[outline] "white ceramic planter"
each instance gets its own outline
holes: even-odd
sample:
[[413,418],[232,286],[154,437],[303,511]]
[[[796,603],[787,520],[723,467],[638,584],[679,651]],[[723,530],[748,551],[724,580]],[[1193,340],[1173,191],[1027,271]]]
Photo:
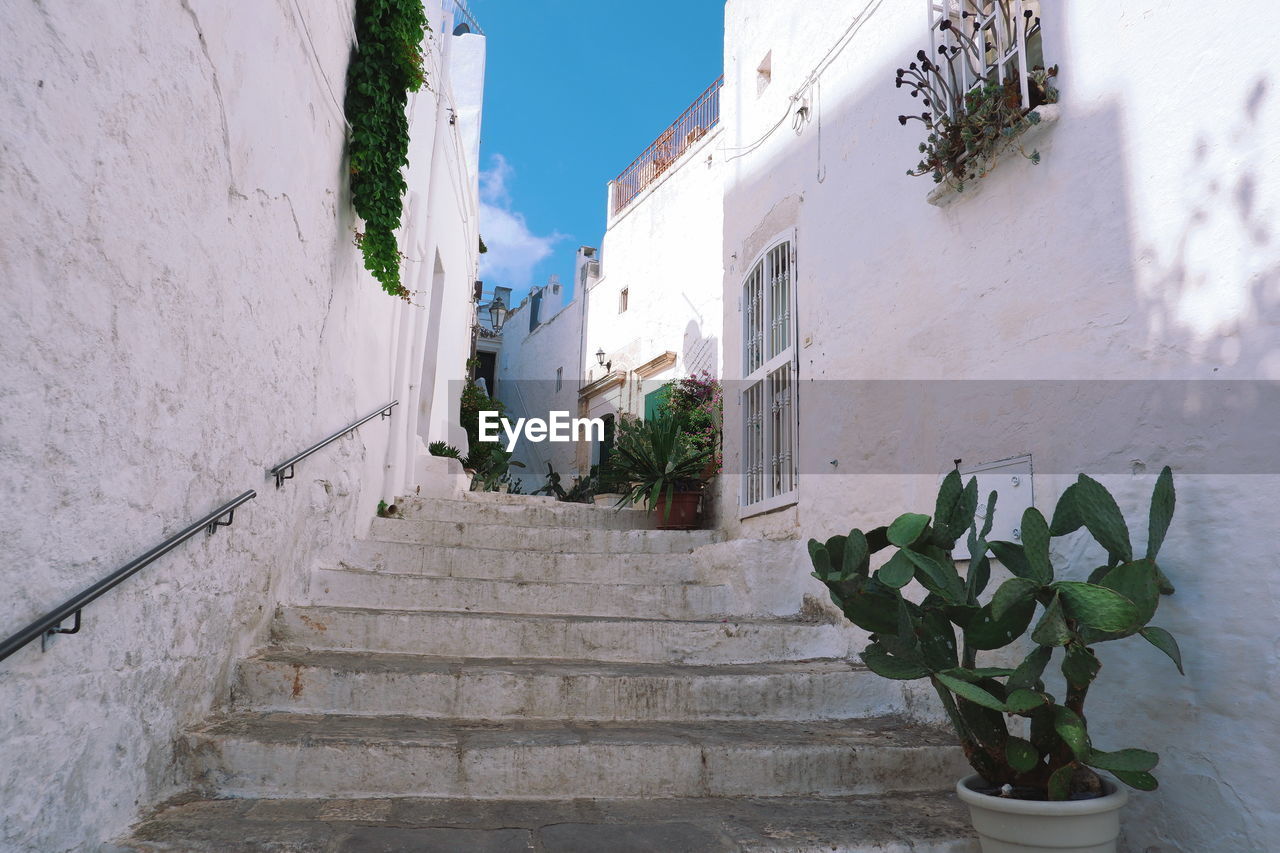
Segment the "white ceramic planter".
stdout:
[[1089,800],[1054,802],[1020,800],[991,796],[974,791],[969,786],[983,781],[974,774],[958,782],[956,789],[959,797],[970,809],[972,823],[980,837],[983,853],[1116,853],[1120,826],[1120,811],[1128,799],[1127,791],[1104,779],[1105,796]]

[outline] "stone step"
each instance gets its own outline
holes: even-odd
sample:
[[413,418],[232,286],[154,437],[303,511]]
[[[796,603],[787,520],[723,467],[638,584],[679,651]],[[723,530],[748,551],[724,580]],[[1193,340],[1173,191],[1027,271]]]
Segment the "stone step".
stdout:
[[514,494],[503,492],[468,491],[455,498],[470,503],[490,505],[494,504],[524,506],[538,506],[553,502],[553,497],[542,495]]
[[310,851],[412,851],[422,853],[638,853],[980,853],[965,811],[951,793],[909,793],[886,797],[703,798],[624,800],[585,799],[558,801],[440,799],[240,799],[181,801],[140,824],[118,850],[140,853],[181,850],[196,853]]
[[342,566],[373,571],[388,571],[443,576],[558,582],[666,584],[678,584],[697,580],[705,575],[698,560],[689,554],[650,555],[523,551],[493,548],[443,547],[402,543],[366,541],[355,541]]
[[531,721],[492,721],[242,712],[207,724],[187,734],[184,753],[199,790],[237,797],[348,797],[395,796],[562,799],[594,797],[838,796],[937,789],[964,774],[964,757],[950,734],[891,717],[831,722],[778,722],[578,723]]
[[688,621],[575,616],[535,616],[483,613],[455,613],[310,606],[280,608],[272,625],[272,639],[276,644],[296,648],[366,651],[456,657],[502,657],[650,663],[714,664],[848,658],[850,635],[833,625],[778,619],[752,619],[721,621]]
[[903,710],[901,686],[841,660],[695,667],[595,662],[448,658],[402,655],[268,649],[240,664],[233,694],[236,707],[249,710],[499,720],[520,719],[585,721],[776,720],[828,720],[887,715]]
[[415,497],[399,500],[397,505],[405,519],[455,522],[497,524],[507,527],[587,527],[595,529],[629,530],[652,529],[657,522],[655,515],[643,509],[628,508],[618,509],[590,504],[570,503],[544,498],[532,498],[525,503],[502,503]]
[[732,611],[733,591],[725,585],[678,584],[611,584],[446,577],[358,570],[354,569],[324,570],[313,572],[309,596],[310,604],[350,607],[465,612],[519,613],[543,615],[580,615],[676,619],[706,619],[724,616]]
[[368,537],[375,540],[440,546],[497,549],[519,552],[535,551],[610,554],[687,554],[695,548],[721,541],[723,534],[710,530],[679,531],[641,530],[611,530],[577,526],[539,527],[512,527],[505,524],[375,518]]

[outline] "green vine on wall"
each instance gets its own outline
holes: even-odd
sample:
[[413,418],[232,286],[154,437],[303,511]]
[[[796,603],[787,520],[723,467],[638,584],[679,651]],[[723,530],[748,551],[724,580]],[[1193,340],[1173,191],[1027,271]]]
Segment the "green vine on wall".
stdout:
[[403,195],[407,186],[401,171],[408,161],[409,128],[406,110],[408,93],[419,91],[425,82],[421,45],[428,27],[422,0],[357,0],[355,18],[358,47],[349,67],[344,111],[351,128],[349,148],[350,183],[355,211],[365,222],[365,232],[357,234],[356,243],[362,251],[366,267],[389,294],[408,299],[409,292],[400,279],[401,259],[395,234],[400,225]]

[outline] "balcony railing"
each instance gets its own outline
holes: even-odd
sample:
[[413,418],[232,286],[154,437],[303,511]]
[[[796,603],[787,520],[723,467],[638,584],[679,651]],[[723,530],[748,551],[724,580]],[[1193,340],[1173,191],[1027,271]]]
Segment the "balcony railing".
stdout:
[[452,4],[455,27],[454,31],[455,35],[467,32],[483,35],[483,31],[466,4],[465,0],[453,0]]
[[723,81],[723,75],[707,88],[679,118],[669,127],[633,162],[615,179],[612,214],[617,214],[647,187],[660,177],[691,147],[715,127],[720,118],[719,97]]

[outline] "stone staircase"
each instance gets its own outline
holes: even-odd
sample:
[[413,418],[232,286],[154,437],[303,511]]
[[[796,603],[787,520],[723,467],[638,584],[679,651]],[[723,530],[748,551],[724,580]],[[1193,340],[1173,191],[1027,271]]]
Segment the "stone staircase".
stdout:
[[819,618],[780,615],[753,598],[733,569],[734,546],[710,531],[655,531],[647,514],[502,495],[406,501],[404,519],[380,519],[340,566],[315,570],[306,596],[276,613],[270,645],[240,663],[227,709],[187,733],[179,749],[195,792],[161,808],[115,850],[442,851],[585,853],[712,851],[809,851],[974,853],[978,848],[949,789],[965,767],[948,733],[903,717],[901,688],[848,662],[852,632]]

